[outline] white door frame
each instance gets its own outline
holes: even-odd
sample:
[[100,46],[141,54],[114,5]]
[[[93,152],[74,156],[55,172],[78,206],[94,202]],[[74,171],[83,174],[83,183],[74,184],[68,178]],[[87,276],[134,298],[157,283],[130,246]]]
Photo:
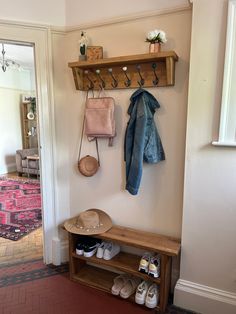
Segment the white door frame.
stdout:
[[41,167],[41,178],[43,213],[43,243],[44,261],[46,264],[51,263],[58,264],[60,263],[60,259],[56,261],[52,254],[53,250],[53,241],[55,242],[58,238],[56,204],[55,193],[56,179],[55,175],[56,163],[54,156],[56,156],[55,149],[55,134],[54,111],[53,83],[52,76],[51,36],[50,28],[46,26],[37,26],[29,24],[23,24],[0,20],[0,39],[5,40],[9,40],[19,42],[23,42],[32,43],[35,48],[35,66],[37,93],[39,125],[39,140]]

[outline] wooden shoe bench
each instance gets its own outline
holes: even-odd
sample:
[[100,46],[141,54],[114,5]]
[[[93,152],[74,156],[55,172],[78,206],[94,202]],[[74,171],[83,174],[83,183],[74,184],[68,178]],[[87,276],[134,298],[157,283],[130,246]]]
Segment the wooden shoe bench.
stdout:
[[[156,309],[159,313],[164,313],[167,305],[170,288],[171,274],[171,267],[172,257],[178,255],[180,251],[180,241],[177,239],[153,233],[141,231],[120,226],[114,225],[110,230],[102,234],[94,236],[105,241],[110,241],[125,246],[141,249],[150,252],[159,253],[161,256],[161,272],[159,278],[154,278],[142,273],[138,271],[141,256],[124,252],[121,252],[110,260],[99,259],[95,255],[91,257],[87,258],[83,256],[76,255],[75,251],[80,235],[69,233],[69,246],[70,268],[70,276],[71,280],[75,281],[88,286],[111,293],[114,278],[118,275],[115,270],[136,276],[144,280],[148,280],[157,283],[160,290],[159,303]],[[134,302],[134,294],[128,299]]]

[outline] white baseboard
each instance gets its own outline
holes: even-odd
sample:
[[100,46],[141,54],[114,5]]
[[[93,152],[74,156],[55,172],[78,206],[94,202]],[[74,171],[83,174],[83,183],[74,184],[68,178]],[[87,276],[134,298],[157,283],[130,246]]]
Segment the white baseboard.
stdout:
[[236,314],[236,293],[233,293],[226,291],[199,284],[185,280],[179,279],[177,283],[175,288],[174,299],[174,304],[179,307],[194,311],[198,313],[205,314],[220,314],[224,313],[231,314]]
[[69,249],[68,245],[68,241],[64,240],[62,241],[58,238],[54,238],[52,241],[52,263],[55,265],[59,265],[62,263],[68,262],[69,258],[68,253]]
[[69,261],[69,248],[68,241],[63,241],[61,247],[61,263],[64,263]]
[[5,174],[13,172],[17,171],[16,170],[16,163],[10,163],[6,164],[5,166],[5,164],[1,167],[0,168],[0,172],[1,174]]
[[16,164],[14,163],[9,164],[7,166],[8,172],[15,172],[16,170]]

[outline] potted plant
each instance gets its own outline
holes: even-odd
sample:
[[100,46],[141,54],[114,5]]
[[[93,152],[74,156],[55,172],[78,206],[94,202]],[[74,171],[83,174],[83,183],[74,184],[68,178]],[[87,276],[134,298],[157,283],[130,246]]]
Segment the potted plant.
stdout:
[[88,44],[88,38],[86,36],[84,31],[81,32],[81,37],[79,41],[79,47],[80,53],[79,60],[86,60],[86,48]]
[[166,43],[167,41],[165,32],[161,30],[156,29],[149,32],[148,33],[145,41],[150,43],[149,47],[149,51],[150,53],[159,52],[161,49],[161,44]]

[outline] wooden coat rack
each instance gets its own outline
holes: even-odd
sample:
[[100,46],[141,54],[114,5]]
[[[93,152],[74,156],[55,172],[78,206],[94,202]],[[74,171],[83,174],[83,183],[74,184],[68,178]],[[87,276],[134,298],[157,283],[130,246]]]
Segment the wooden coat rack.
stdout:
[[162,51],[164,52],[125,56],[100,59],[92,61],[82,61],[72,62],[67,65],[72,68],[76,89],[85,91],[89,89],[99,90],[102,86],[105,89],[122,89],[142,87],[174,86],[175,80],[175,62],[178,61],[178,57],[174,51]]

